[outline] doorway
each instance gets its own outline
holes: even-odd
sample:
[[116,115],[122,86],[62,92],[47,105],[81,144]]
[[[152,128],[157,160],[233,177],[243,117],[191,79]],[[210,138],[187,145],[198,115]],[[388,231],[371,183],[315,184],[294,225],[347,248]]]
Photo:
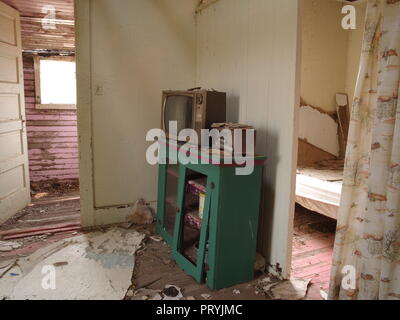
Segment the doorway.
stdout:
[[341,24],[343,18],[342,9],[344,4],[334,0],[324,0],[318,1],[304,0],[301,13],[302,17],[301,34],[302,34],[300,87],[301,99],[298,124],[299,134],[298,165],[296,176],[296,191],[291,264],[291,276],[297,278],[310,279],[308,299],[326,299],[329,288],[330,275],[338,213],[340,205],[344,163],[350,112],[357,78],[363,33],[366,4],[362,1],[353,1],[356,12],[356,29],[344,30]]
[[10,12],[16,12],[15,24],[20,46],[18,50],[22,86],[21,97],[25,96],[25,107],[21,102],[21,118],[24,126],[26,141],[25,152],[28,156],[25,167],[28,172],[25,179],[26,187],[30,191],[31,201],[25,208],[15,214],[15,210],[9,209],[10,218],[1,221],[0,234],[3,239],[18,239],[23,236],[37,236],[77,230],[80,226],[79,162],[76,96],[74,0],[50,0],[45,3],[22,0],[3,0]]

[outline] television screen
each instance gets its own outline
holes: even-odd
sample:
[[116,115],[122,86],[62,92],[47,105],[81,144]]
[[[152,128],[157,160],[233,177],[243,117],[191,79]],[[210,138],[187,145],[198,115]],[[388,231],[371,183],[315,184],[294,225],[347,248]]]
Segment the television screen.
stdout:
[[187,96],[182,96],[177,95],[173,96],[168,96],[165,103],[164,124],[167,131],[169,127],[169,121],[177,121],[177,133],[179,134],[180,131],[187,128],[192,128],[193,124],[192,125],[193,117],[193,97]]

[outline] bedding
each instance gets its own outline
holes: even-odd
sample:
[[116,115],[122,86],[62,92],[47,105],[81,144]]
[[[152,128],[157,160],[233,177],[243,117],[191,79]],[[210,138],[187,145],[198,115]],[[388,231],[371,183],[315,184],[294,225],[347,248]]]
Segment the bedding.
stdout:
[[327,216],[333,219],[337,219],[338,209],[340,205],[341,192],[343,179],[343,170],[329,169],[323,169],[306,168],[297,170],[296,191],[296,202],[307,209]]

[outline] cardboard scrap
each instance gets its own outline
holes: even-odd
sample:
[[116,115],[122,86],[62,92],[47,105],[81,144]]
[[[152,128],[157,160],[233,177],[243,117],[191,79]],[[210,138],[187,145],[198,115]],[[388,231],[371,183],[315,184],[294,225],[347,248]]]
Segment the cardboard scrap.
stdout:
[[324,300],[328,300],[328,293],[322,290],[320,290],[320,294],[323,299]]
[[[135,260],[135,253],[141,246],[145,235],[134,231],[126,231],[121,229],[113,228],[106,232],[95,232],[60,241],[38,250],[27,258],[20,259],[15,269],[7,272],[0,280],[0,297],[13,300],[73,300],[77,299],[94,300],[122,300],[130,286]],[[11,271],[19,276],[11,276]]]
[[279,283],[271,288],[272,299],[283,300],[300,300],[304,298],[307,293],[308,287],[312,279],[291,279]]
[[207,300],[211,299],[211,295],[207,294],[201,294],[201,297],[206,300]]

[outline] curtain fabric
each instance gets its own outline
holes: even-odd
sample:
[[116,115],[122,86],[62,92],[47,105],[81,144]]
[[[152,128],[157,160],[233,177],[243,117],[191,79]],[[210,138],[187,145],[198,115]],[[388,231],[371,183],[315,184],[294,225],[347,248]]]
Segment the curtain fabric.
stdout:
[[330,299],[374,300],[379,299],[400,299],[400,103],[399,99],[400,67],[400,0],[368,0],[361,60],[352,113],[345,165],[341,204],[339,213],[329,296]]

